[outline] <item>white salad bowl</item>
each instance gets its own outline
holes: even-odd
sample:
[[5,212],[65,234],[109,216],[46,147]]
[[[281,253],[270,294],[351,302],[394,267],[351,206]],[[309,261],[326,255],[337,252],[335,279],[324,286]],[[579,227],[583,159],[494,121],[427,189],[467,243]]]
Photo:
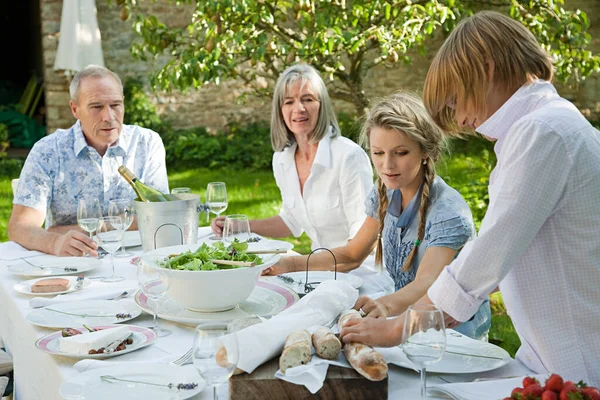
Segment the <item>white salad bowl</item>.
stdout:
[[[217,312],[231,309],[248,298],[252,292],[263,270],[275,264],[280,260],[280,256],[276,254],[259,255],[264,262],[254,267],[242,267],[230,269],[205,271],[173,270],[169,271],[170,285],[167,294],[180,305],[192,311],[207,312]],[[142,257],[142,262],[150,258],[144,256],[164,256],[197,250],[200,244],[186,245],[173,246],[156,249],[146,253]]]

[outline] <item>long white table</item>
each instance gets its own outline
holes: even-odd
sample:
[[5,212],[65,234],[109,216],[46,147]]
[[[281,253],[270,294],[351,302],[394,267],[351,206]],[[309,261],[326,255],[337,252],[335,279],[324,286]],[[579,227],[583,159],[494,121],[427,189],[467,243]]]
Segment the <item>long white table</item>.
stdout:
[[[52,332],[54,330],[37,327],[26,321],[25,316],[33,310],[29,305],[30,296],[16,292],[13,287],[17,282],[27,279],[13,275],[7,271],[8,261],[0,261],[0,337],[14,360],[15,398],[19,400],[45,400],[60,399],[59,388],[63,382],[79,374],[73,367],[77,360],[49,355],[36,348],[35,341],[39,338]],[[152,345],[131,353],[112,358],[107,362],[116,362],[130,360],[146,360],[150,362],[159,358],[163,359],[170,354],[174,360],[193,344],[193,328],[161,320],[159,322],[172,331],[171,335],[159,339]],[[390,364],[389,381],[389,399],[419,398],[419,374]],[[477,378],[496,378],[525,375],[531,373],[528,369],[514,359],[509,364],[497,370],[476,374],[463,375],[449,374],[428,376],[428,384],[438,384],[446,382],[467,382]],[[130,262],[129,258],[115,258],[117,273],[128,279],[135,280],[136,268]],[[85,274],[88,277],[109,275],[110,267],[108,256],[103,259],[103,266]],[[144,313],[138,317],[125,323],[143,326],[151,326],[152,317]],[[8,250],[15,247],[13,242],[0,243],[0,258],[9,258]],[[212,399],[211,390],[205,390],[193,399]],[[219,389],[220,397],[228,398],[228,385],[222,385]],[[119,301],[134,303],[133,295]],[[142,253],[141,247],[132,249],[138,255]],[[206,228],[201,228],[201,236],[206,233]]]

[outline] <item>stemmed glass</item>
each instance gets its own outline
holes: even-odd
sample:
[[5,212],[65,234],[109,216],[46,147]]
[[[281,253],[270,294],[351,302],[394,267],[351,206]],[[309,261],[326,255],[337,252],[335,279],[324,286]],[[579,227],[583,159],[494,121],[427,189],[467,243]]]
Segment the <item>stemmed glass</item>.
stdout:
[[223,233],[222,237],[223,241],[231,243],[236,239],[240,242],[244,242],[248,240],[251,236],[250,232],[249,221],[247,216],[242,214],[233,214],[227,216],[224,222]]
[[446,346],[446,340],[444,319],[442,311],[430,304],[420,304],[410,306],[405,313],[405,317],[402,341],[402,350],[410,361],[420,368],[421,386],[421,398],[426,400],[426,367],[441,360],[445,352]]
[[[207,203],[209,207],[210,212],[214,213],[217,217],[223,212],[227,209],[228,203],[226,186],[224,182],[210,182],[207,186]],[[217,236],[212,236],[208,238],[211,240],[218,240],[221,239]],[[208,219],[208,213],[207,216]]]
[[77,221],[79,226],[85,231],[89,233],[91,240],[93,237],[93,232],[97,230],[99,225],[99,220],[102,216],[102,210],[98,198],[92,197],[93,198],[81,199],[79,200],[77,214]]
[[[112,200],[109,203],[108,215],[122,218],[124,225],[124,231],[127,231],[131,225],[133,221],[133,200],[129,199],[118,199]],[[123,243],[121,247],[121,251],[117,251],[115,254],[115,257],[123,258],[124,257],[131,257],[135,254],[125,251],[125,243]]]
[[208,385],[213,387],[213,399],[218,400],[217,389],[218,386],[228,381],[232,375],[238,363],[239,353],[236,331],[234,324],[219,321],[213,321],[202,323],[196,327],[194,336],[193,353],[193,358],[194,366]]
[[153,324],[151,328],[157,335],[158,337],[162,337],[170,335],[171,331],[164,328],[159,328],[157,320],[159,301],[164,294],[168,291],[170,284],[170,265],[168,257],[150,256],[143,256],[138,264],[137,277],[139,287],[144,294],[154,303]]
[[99,220],[98,230],[94,238],[97,244],[110,254],[110,262],[112,270],[112,276],[103,278],[101,282],[117,282],[123,280],[123,277],[115,275],[114,254],[122,244],[125,230],[123,220],[119,217],[101,217]]
[[171,194],[186,193],[191,193],[191,191],[189,187],[176,187],[178,188],[174,188],[171,190]]

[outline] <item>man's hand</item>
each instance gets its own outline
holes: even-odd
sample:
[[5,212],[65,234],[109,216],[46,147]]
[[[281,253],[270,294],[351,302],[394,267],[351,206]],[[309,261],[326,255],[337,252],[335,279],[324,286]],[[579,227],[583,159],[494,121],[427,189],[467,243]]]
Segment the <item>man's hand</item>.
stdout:
[[402,337],[402,330],[398,318],[391,319],[375,318],[354,318],[349,320],[340,333],[341,340],[346,343],[353,342],[363,343],[375,347],[392,347],[400,344]]
[[223,232],[224,223],[226,216],[218,216],[212,220],[210,226],[212,230],[216,236],[222,236]]
[[75,230],[71,230],[57,238],[57,239],[54,245],[54,254],[58,256],[81,256],[87,254],[93,257],[99,256],[96,250],[98,246],[89,236],[81,232]]
[[380,318],[387,318],[389,312],[386,306],[382,303],[376,300],[374,300],[366,296],[360,296],[352,309],[359,311],[361,309],[365,313],[367,317]]

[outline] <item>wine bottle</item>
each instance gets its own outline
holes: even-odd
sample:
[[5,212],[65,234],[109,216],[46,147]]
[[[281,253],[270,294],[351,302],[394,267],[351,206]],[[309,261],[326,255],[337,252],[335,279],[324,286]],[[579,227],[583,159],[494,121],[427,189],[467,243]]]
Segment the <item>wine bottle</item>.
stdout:
[[139,180],[124,164],[118,168],[118,171],[123,177],[131,186],[137,195],[140,201],[149,202],[164,202],[178,200],[180,199],[175,196],[169,195],[164,194],[156,189],[150,187],[139,181]]

